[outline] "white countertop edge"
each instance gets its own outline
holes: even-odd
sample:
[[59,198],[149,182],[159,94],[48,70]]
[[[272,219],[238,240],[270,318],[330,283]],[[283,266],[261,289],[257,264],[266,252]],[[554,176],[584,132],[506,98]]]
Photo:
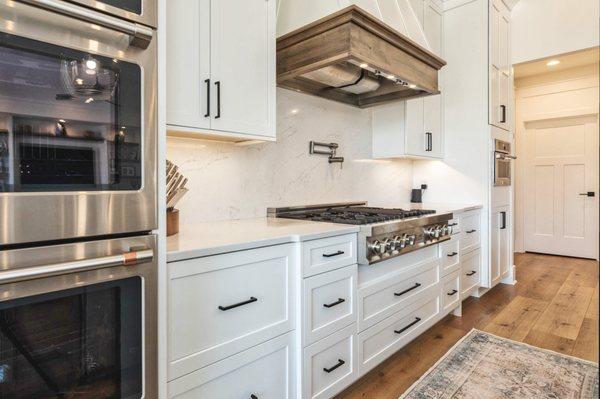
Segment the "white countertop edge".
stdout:
[[[233,252],[296,242],[301,242],[324,238],[356,233],[360,230],[358,226],[347,225],[335,230],[323,231],[317,233],[295,234],[284,235],[277,237],[270,237],[262,239],[257,239],[208,247],[203,247],[200,245],[196,248],[167,251],[167,263],[169,263],[191,259]],[[321,222],[313,222],[321,224]]]

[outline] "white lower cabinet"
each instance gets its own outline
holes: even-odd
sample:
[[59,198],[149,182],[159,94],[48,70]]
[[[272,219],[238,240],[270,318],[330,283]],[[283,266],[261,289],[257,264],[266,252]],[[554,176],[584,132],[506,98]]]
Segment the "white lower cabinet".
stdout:
[[169,322],[168,342],[169,364],[169,379],[176,378],[293,329],[295,320],[295,272],[297,263],[293,243],[169,263],[169,276],[170,282],[168,308]]
[[413,303],[399,312],[368,329],[359,333],[358,338],[358,350],[360,375],[362,375],[390,356],[428,328],[437,320],[440,313],[440,304],[439,285],[428,291],[430,295],[425,300]]
[[480,285],[481,263],[481,253],[480,248],[465,255],[463,255],[461,263],[461,274],[460,285],[461,297],[463,298],[469,295],[474,289]]
[[428,288],[438,284],[440,280],[439,269],[439,260],[415,265],[397,273],[393,273],[385,279],[361,286],[358,292],[358,310],[359,330],[361,331],[367,328],[405,308],[413,302],[422,300]]
[[353,324],[303,349],[302,374],[302,399],[328,399],[352,383],[358,376],[356,341],[357,325]]
[[457,307],[460,303],[460,270],[456,270],[456,271],[444,277],[442,284],[442,291],[441,295],[442,299],[442,313],[446,314],[450,311]]
[[242,398],[247,399],[253,398],[264,399],[290,399],[295,398],[294,342],[292,333],[288,333],[189,374],[168,383],[168,397],[174,399],[238,399]]
[[303,345],[311,344],[348,325],[356,322],[356,296],[357,264],[308,278],[303,281]]

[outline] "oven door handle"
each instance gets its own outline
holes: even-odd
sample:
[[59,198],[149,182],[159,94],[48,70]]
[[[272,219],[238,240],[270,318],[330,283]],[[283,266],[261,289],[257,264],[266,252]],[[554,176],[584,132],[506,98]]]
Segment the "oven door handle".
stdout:
[[54,276],[81,272],[105,268],[123,266],[131,266],[153,261],[154,254],[152,249],[142,249],[115,255],[106,256],[96,258],[79,260],[61,263],[4,271],[0,272],[0,284],[4,284],[28,280],[44,278]]
[[65,16],[74,18],[126,34],[130,36],[130,45],[144,49],[147,49],[153,37],[153,33],[152,29],[141,24],[130,22],[111,16],[93,11],[86,8],[58,0],[14,0],[16,1]]

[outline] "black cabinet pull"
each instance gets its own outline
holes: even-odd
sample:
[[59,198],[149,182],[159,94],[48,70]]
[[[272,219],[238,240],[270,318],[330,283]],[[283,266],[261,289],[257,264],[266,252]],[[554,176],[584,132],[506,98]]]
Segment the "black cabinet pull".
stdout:
[[447,254],[447,257],[453,257],[459,254],[456,252],[452,252],[451,254]]
[[324,371],[328,373],[330,373],[341,366],[345,364],[345,361],[341,359],[338,359],[338,363],[333,366],[329,368],[323,368]]
[[216,81],[215,84],[217,88],[217,113],[215,117],[215,119],[217,119],[221,117],[221,83],[220,81]]
[[476,271],[472,271],[468,273],[466,273],[467,276],[471,276],[477,273]]
[[425,150],[429,152],[430,151],[432,151],[432,133],[430,132],[426,132],[426,148]]
[[250,399],[258,399],[258,397],[256,395],[252,394],[250,395]]
[[206,84],[207,106],[207,110],[205,115],[203,116],[205,117],[209,117],[210,115],[210,97],[211,99],[210,92],[210,79],[205,79],[204,81]]
[[500,106],[502,113],[501,119],[500,123],[506,123],[506,106],[504,105],[500,105]]
[[421,286],[421,284],[419,283],[415,283],[415,285],[403,291],[396,293],[393,294],[396,296],[401,296]]
[[250,297],[250,299],[242,302],[237,303],[232,305],[226,306],[218,306],[218,309],[225,311],[238,307],[252,303],[258,301],[258,299],[254,297]]
[[506,213],[507,212],[504,211],[500,212],[501,216],[501,225],[500,229],[506,229]]
[[338,300],[332,303],[328,304],[323,304],[324,307],[329,308],[333,307],[342,303],[346,301],[344,300],[346,299],[340,298]]
[[420,319],[422,318],[416,317],[414,321],[399,330],[395,330],[393,331],[397,334],[401,334],[402,333],[422,320]]
[[458,291],[455,289],[454,289],[446,294],[449,296],[452,296],[456,294]]
[[327,258],[332,257],[338,256],[344,254],[345,252],[340,250],[334,253],[327,254],[323,254],[322,256]]
[[474,229],[466,231],[467,234],[469,234],[473,233],[477,231],[476,229]]
[[457,223],[452,223],[448,224],[448,226],[453,227],[453,226],[457,226],[459,224]]

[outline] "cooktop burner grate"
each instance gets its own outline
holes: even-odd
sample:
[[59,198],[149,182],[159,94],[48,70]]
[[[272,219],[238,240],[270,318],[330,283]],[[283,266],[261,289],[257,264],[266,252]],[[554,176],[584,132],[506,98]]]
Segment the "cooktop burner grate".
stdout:
[[435,213],[435,210],[410,210],[368,207],[347,207],[345,208],[329,208],[321,210],[313,210],[282,215],[280,217],[304,220],[328,222],[333,223],[361,225],[379,223],[389,221],[421,216]]

